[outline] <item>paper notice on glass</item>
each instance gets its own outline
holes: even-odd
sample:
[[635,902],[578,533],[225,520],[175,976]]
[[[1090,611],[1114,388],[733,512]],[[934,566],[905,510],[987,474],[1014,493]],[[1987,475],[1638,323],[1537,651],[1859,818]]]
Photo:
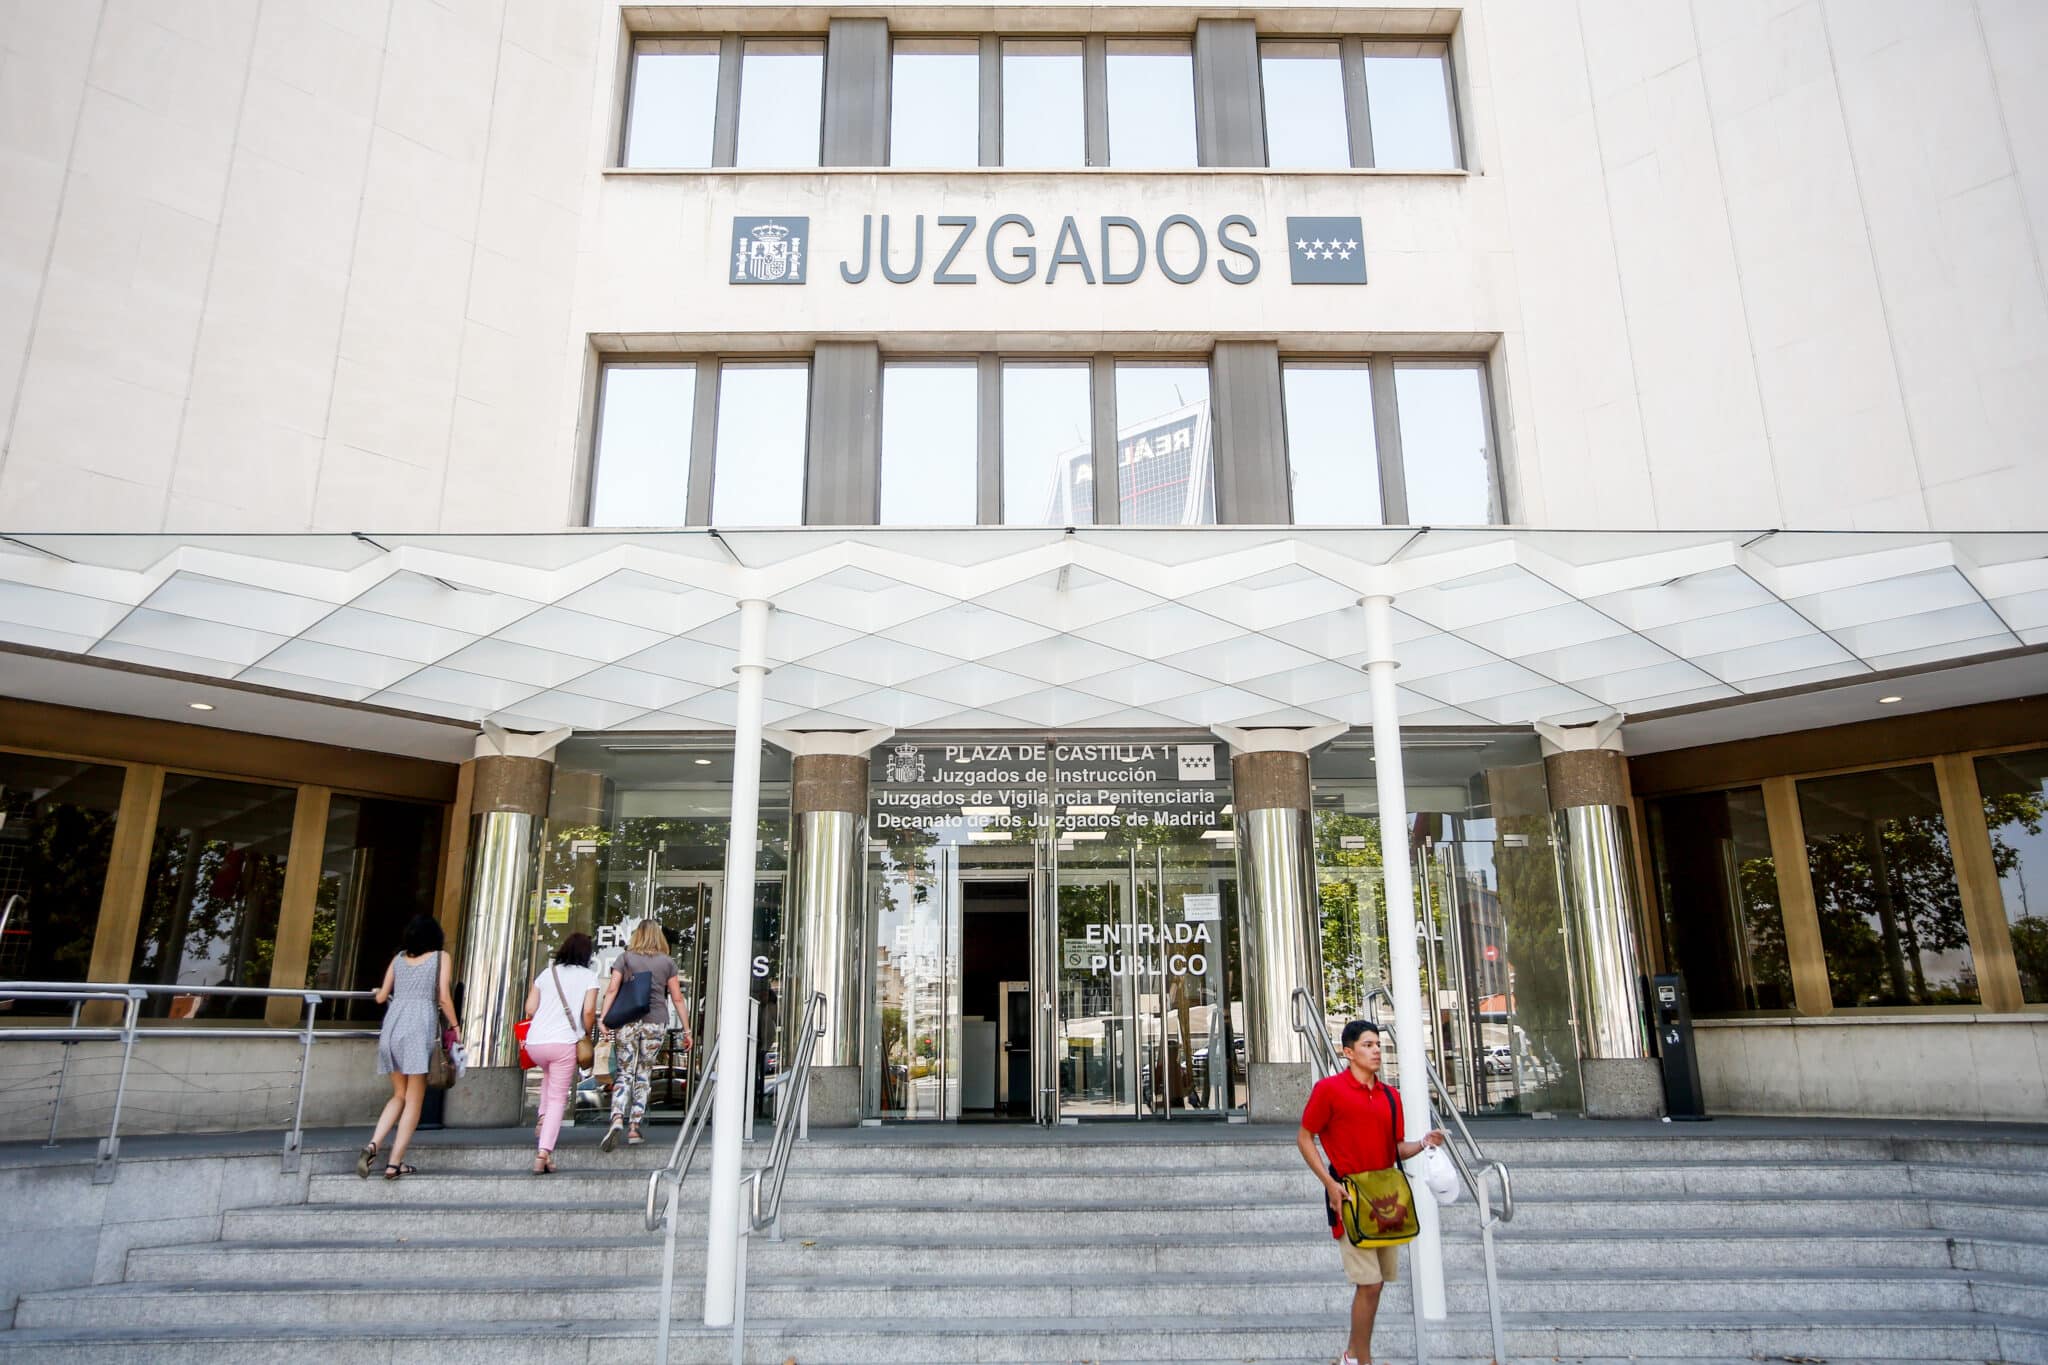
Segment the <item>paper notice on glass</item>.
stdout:
[[1188,922],[1216,922],[1221,920],[1221,893],[1188,893],[1183,895],[1183,919]]

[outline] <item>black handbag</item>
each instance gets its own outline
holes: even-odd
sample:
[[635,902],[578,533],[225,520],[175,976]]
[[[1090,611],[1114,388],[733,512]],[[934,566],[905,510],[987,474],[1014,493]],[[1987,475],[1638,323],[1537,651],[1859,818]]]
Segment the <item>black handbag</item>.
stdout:
[[645,1018],[651,1011],[653,1000],[653,972],[644,970],[629,975],[624,972],[625,954],[614,968],[623,978],[602,1021],[606,1028],[614,1030]]

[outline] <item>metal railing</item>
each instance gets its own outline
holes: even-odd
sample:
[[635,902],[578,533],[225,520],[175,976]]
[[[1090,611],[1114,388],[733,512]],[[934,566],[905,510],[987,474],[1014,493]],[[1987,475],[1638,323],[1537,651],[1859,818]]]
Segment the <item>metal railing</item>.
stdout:
[[[121,1060],[107,1134],[99,1141],[92,1180],[99,1185],[113,1180],[119,1158],[119,1125],[136,1042],[172,1038],[239,1042],[254,1039],[297,1040],[302,1047],[292,1124],[284,1139],[280,1169],[292,1173],[300,1167],[306,1090],[313,1047],[317,1039],[377,1037],[377,1030],[343,1029],[314,1030],[320,1007],[326,1001],[374,999],[373,992],[121,983],[0,982],[0,1002],[36,1002],[72,1006],[69,1026],[11,1026],[0,1028],[0,1042],[56,1042],[63,1044],[46,1147],[56,1145],[73,1046],[82,1042],[120,1042]],[[151,996],[288,998],[303,1001],[303,1019],[296,1029],[255,1026],[189,1027],[170,1022],[142,1025],[141,1005]],[[85,1004],[96,1001],[122,1002],[123,1022],[117,1026],[82,1025],[81,1013]]]
[[[738,1365],[744,1350],[747,1245],[752,1233],[766,1231],[772,1240],[780,1240],[779,1211],[790,1153],[798,1136],[808,1137],[808,1081],[816,1040],[824,1030],[825,995],[812,993],[796,1037],[796,1063],[765,1081],[765,1088],[776,1092],[776,1121],[766,1162],[743,1177],[746,1215],[742,1223],[738,1256],[731,1360]],[[667,1164],[650,1173],[643,1213],[646,1229],[664,1233],[663,1274],[657,1334],[657,1365],[667,1365],[669,1361],[676,1240],[680,1195],[711,1112],[717,1066],[724,1039],[713,1041]],[[758,1006],[750,1011],[746,1055],[748,1060],[747,1127],[750,1141],[753,1112],[752,1066],[758,1025]]]
[[[1494,1236],[1494,1229],[1515,1216],[1511,1174],[1504,1162],[1487,1157],[1472,1135],[1454,1101],[1425,1051],[1421,1058],[1437,1114],[1445,1118],[1449,1141],[1444,1145],[1466,1188],[1472,1192],[1478,1215],[1495,1365],[1507,1365]],[[1333,1074],[1345,1066],[1330,1038],[1312,995],[1304,988],[1295,988],[1292,1001],[1294,1026],[1308,1041],[1325,1074]],[[1392,996],[1382,987],[1373,987],[1365,997],[1369,1015],[1379,1025],[1373,1002],[1382,1001],[1392,1010]],[[1418,1360],[1422,1355],[1422,1326],[1419,1285],[1410,1292],[1415,1308]],[[1491,1181],[1498,1179],[1499,1206],[1490,1198]],[[1382,1026],[1384,1036],[1393,1036]]]

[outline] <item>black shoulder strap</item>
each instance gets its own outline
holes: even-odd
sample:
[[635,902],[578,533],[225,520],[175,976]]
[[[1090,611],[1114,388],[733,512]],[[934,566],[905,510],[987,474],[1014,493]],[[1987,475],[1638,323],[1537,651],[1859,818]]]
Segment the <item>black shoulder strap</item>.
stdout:
[[1382,1081],[1380,1086],[1386,1093],[1392,1127],[1392,1139],[1397,1149],[1404,1136],[1399,1096],[1394,1087],[1389,1083]]

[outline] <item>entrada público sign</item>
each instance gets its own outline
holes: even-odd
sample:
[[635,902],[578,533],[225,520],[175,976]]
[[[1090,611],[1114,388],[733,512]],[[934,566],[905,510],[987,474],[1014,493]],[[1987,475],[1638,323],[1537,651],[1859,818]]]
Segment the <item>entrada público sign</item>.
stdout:
[[[1224,215],[1211,226],[1178,212],[1150,224],[1122,215],[1104,215],[1085,221],[1068,214],[1044,229],[1024,214],[1004,213],[982,226],[981,216],[863,215],[858,251],[837,263],[839,279],[857,286],[876,276],[899,285],[925,279],[939,285],[971,285],[990,280],[1009,285],[1077,279],[1088,285],[1132,285],[1154,269],[1175,284],[1194,284],[1208,275],[1238,287],[1259,279],[1263,264],[1256,221],[1243,214]],[[808,216],[734,216],[728,280],[733,284],[805,284],[810,250]],[[1288,217],[1289,283],[1355,285],[1366,284],[1362,218],[1354,216]]]

